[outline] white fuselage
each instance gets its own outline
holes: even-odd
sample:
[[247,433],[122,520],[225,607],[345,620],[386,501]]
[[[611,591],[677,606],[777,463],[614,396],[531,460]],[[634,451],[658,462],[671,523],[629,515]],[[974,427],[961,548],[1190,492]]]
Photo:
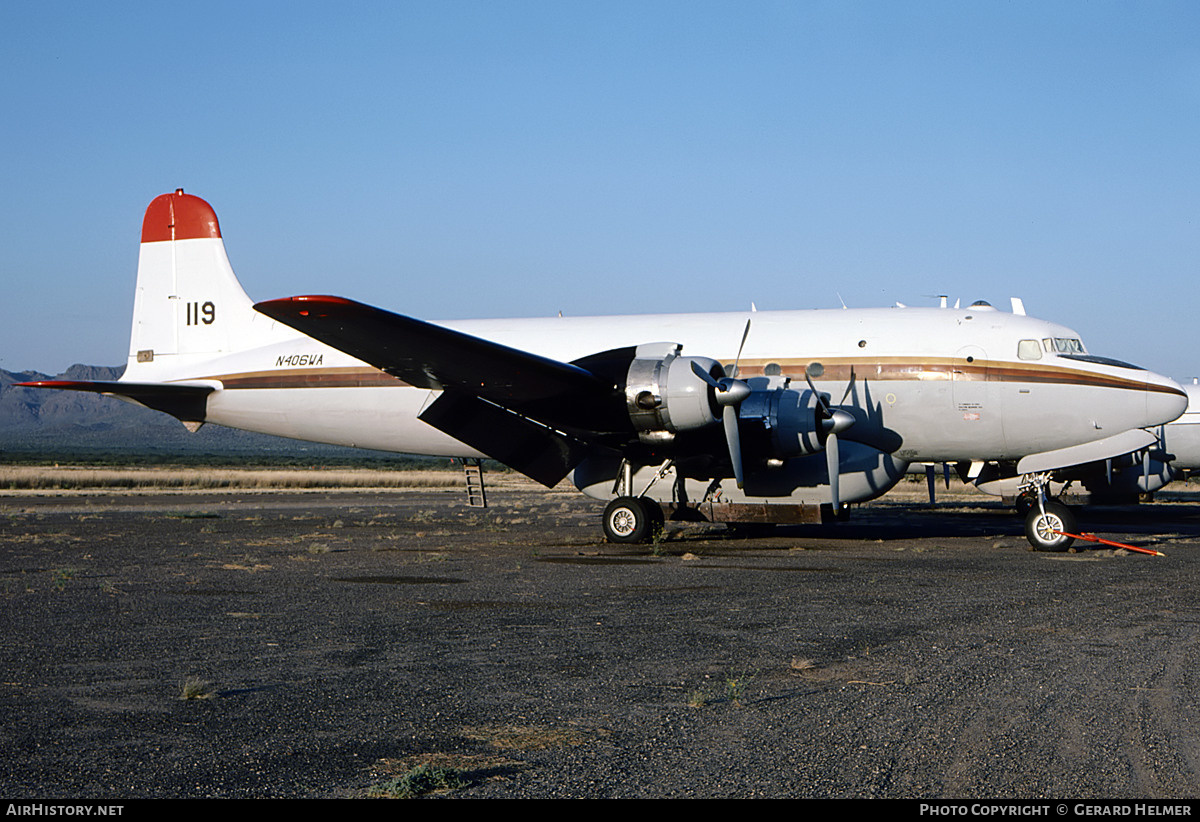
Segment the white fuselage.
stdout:
[[[1167,423],[1182,413],[1187,399],[1171,380],[1143,370],[1071,359],[1043,350],[1037,359],[1018,358],[1019,342],[1077,336],[1063,326],[983,306],[964,309],[914,308],[776,311],[701,314],[478,320],[444,323],[456,330],[555,359],[571,361],[599,351],[657,341],[681,342],[684,354],[709,356],[731,365],[748,318],[752,326],[739,365],[739,375],[756,387],[774,387],[788,379],[801,386],[808,367],[819,390],[829,393],[832,402],[865,408],[870,424],[895,437],[894,457],[906,461],[1007,460],[1106,437],[1124,430]],[[271,323],[278,342],[190,365],[186,376],[175,370],[174,380],[213,381],[222,387],[208,399],[208,422],[308,440],[419,454],[472,457],[479,453],[415,418],[438,392],[411,387],[351,357],[296,332]]]

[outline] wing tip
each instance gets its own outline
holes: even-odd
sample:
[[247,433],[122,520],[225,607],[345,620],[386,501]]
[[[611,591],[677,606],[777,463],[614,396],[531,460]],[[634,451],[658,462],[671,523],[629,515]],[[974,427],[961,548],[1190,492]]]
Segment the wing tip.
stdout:
[[354,301],[345,298],[329,295],[299,295],[295,296],[262,301],[253,305],[254,309],[260,313],[273,317],[282,315],[289,316],[294,314],[307,315],[306,306],[318,307],[323,306],[336,306],[343,307],[360,305]]
[[13,387],[38,388],[67,388],[90,384],[86,382],[63,380],[41,380],[39,381],[15,382],[10,384]]

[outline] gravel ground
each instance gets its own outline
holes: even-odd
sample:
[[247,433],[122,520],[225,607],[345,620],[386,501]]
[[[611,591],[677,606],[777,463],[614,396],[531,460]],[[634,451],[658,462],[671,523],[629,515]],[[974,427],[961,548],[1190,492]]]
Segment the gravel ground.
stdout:
[[1200,711],[1196,703],[1200,574],[1200,506],[1183,501],[1087,512],[1081,525],[1114,539],[1159,547],[1165,559],[1107,549],[1049,556],[1027,552],[1019,521],[996,504],[876,504],[837,526],[780,528],[766,536],[733,540],[715,525],[672,530],[659,545],[633,549],[600,542],[599,504],[569,493],[503,490],[486,511],[464,507],[460,491],[19,496],[0,497],[0,666],[0,790],[6,798],[360,797],[423,764],[449,769],[459,785],[431,797],[638,797],[1175,798],[1200,796]]

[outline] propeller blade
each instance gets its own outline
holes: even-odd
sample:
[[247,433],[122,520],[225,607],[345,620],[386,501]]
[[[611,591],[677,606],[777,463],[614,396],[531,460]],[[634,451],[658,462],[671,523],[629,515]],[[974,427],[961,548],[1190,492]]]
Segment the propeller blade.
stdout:
[[725,434],[735,478],[738,488],[743,487],[744,475],[740,443],[740,435],[738,425],[738,410],[731,404],[724,407],[722,416]]
[[744,473],[740,442],[740,434],[738,426],[738,406],[752,393],[749,385],[743,381],[727,377],[719,380],[715,379],[693,360],[691,365],[693,372],[713,388],[716,402],[722,406],[722,420],[725,436],[736,481],[739,488],[743,486]]
[[840,504],[839,488],[840,466],[838,439],[837,434],[832,431],[827,436],[825,448],[827,457],[827,463],[829,478],[831,503],[835,516],[839,510]]
[[830,409],[824,397],[816,388],[808,369],[806,367],[805,372],[805,378],[808,385],[821,409],[827,417],[831,414]]
[[830,487],[831,504],[835,513],[839,510],[840,504],[839,484],[840,472],[840,460],[838,440],[838,434],[847,429],[855,422],[855,416],[842,409],[832,409],[824,397],[816,388],[808,369],[805,368],[805,377],[809,387],[820,407],[823,417],[819,423],[825,434],[825,447]]
[[697,362],[692,359],[691,364],[692,371],[707,383],[711,387],[718,392],[722,390],[720,383]]
[[734,367],[734,376],[738,376],[740,373],[740,360],[751,326],[751,319],[748,319],[739,346],[735,360]]
[[925,465],[929,505],[934,505],[936,501],[935,497],[936,481],[936,468],[934,464]]

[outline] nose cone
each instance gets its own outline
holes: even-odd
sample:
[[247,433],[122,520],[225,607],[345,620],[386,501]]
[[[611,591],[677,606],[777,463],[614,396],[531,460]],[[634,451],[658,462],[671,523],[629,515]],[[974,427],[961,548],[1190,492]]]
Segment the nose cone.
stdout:
[[1145,424],[1137,427],[1150,427],[1172,422],[1183,414],[1188,404],[1188,396],[1184,389],[1172,379],[1150,372],[1146,372],[1146,410],[1147,418]]

